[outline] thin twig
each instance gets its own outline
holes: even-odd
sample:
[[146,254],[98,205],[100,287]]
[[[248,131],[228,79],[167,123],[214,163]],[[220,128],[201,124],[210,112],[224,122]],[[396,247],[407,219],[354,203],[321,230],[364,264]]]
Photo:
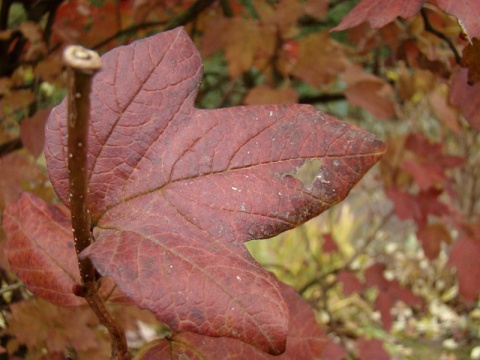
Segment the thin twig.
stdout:
[[163,30],[166,31],[186,24],[194,19],[204,10],[217,0],[197,0],[193,5],[183,12],[173,17],[165,26]]
[[378,232],[381,229],[385,226],[395,213],[393,209],[383,217],[380,223],[376,226],[374,230],[370,232],[362,246],[358,248],[352,256],[344,263],[342,267],[337,270],[337,272],[344,269],[348,269],[358,257],[364,253],[371,242],[375,239]]
[[16,138],[1,144],[0,145],[0,158],[12,152],[22,148],[23,146],[22,142],[20,138]]
[[13,292],[13,291],[21,288],[24,287],[24,283],[22,282],[16,282],[18,283],[11,284],[4,287],[0,288],[0,295],[2,295],[9,292]]
[[456,63],[459,65],[463,64],[462,63],[462,58],[460,54],[451,40],[444,34],[433,27],[430,22],[428,18],[428,16],[425,10],[426,9],[421,9],[420,13],[424,22],[425,30],[433,34],[442,40],[446,42],[452,51],[454,55]]
[[91,48],[96,50],[106,45],[110,42],[122,36],[123,36],[136,33],[138,31],[146,29],[153,27],[161,26],[165,24],[165,22],[155,21],[151,21],[153,22],[146,22],[132,26],[117,32],[111,36],[101,41],[93,46],[94,47]]
[[[64,52],[63,57],[69,73],[68,96],[68,115],[67,119],[68,135],[68,166],[72,228],[76,253],[79,254],[92,243],[90,228],[90,216],[87,203],[88,187],[87,166],[89,117],[90,109],[90,93],[92,77],[101,65],[100,59],[97,53],[85,49],[79,46],[68,46]],[[99,286],[95,276],[95,268],[88,258],[82,259],[78,258],[78,262],[82,284],[74,287],[73,291],[77,295],[84,297],[101,322],[108,330],[112,339],[112,358],[122,360],[129,358],[128,348],[124,331],[119,326],[108,311],[102,299],[97,292]]]
[[[95,53],[78,46],[71,46],[64,51],[64,61],[68,68],[69,75],[68,114],[68,167],[70,190],[70,204],[76,252],[80,253],[92,243],[90,231],[90,222],[87,204],[88,187],[87,182],[87,160],[88,122],[90,107],[90,101],[89,97],[91,85],[91,80],[94,74],[100,67],[100,57]],[[85,285],[95,280],[95,271],[89,259],[79,260],[80,277]]]
[[229,2],[229,0],[220,0],[220,6],[221,6],[224,17],[231,18],[235,15],[234,14],[231,6]]
[[153,21],[141,23],[119,31],[109,37],[94,45],[92,48],[96,50],[106,45],[110,42],[122,36],[136,33],[137,31],[154,27],[163,26],[163,31],[170,30],[176,27],[184,25],[196,18],[199,14],[214,2],[217,0],[197,0],[193,5],[183,12],[175,16],[167,22],[163,21]]
[[346,99],[345,94],[341,93],[332,93],[330,94],[326,93],[328,94],[324,94],[313,96],[303,96],[299,98],[299,103],[304,104],[327,103],[325,102],[341,101]]

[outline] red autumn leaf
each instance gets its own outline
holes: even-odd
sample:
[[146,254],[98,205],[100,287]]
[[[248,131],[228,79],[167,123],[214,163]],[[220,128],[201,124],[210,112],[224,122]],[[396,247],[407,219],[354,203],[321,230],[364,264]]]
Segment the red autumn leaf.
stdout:
[[419,186],[420,190],[425,191],[438,185],[443,185],[447,181],[446,170],[449,168],[458,167],[464,163],[464,159],[457,156],[445,155],[444,152],[443,144],[439,143],[433,143],[424,136],[418,133],[409,134],[405,142],[405,149],[409,150],[414,153],[415,157],[405,159],[402,168],[413,176],[416,182]]
[[372,74],[363,71],[362,67],[356,66],[349,66],[343,75],[344,79],[347,85],[347,89],[345,91],[345,95],[347,99],[352,105],[362,107],[376,117],[385,119],[393,117],[395,113],[394,105],[392,101],[393,91],[392,86],[382,79]]
[[390,356],[383,347],[383,342],[379,340],[375,339],[368,340],[362,337],[358,340],[357,344],[358,360],[389,360]]
[[448,264],[457,269],[457,274],[459,285],[459,293],[464,299],[471,302],[475,300],[480,293],[480,242],[480,238],[460,237],[453,245],[451,250]]
[[315,18],[320,19],[326,17],[328,12],[329,4],[329,0],[306,0],[303,9],[305,13],[306,14]]
[[6,236],[3,230],[4,229],[0,229],[0,268],[4,270],[9,273],[11,272],[11,267],[9,263],[5,253],[4,250],[6,243]]
[[342,283],[343,287],[343,290],[344,294],[349,295],[355,293],[361,293],[364,291],[365,287],[354,273],[348,270],[343,270],[337,275],[337,280]]
[[247,94],[243,102],[248,105],[273,104],[283,104],[294,103],[298,102],[298,96],[295,90],[291,88],[279,88],[277,89],[266,86],[259,86],[251,89]]
[[28,20],[21,23],[18,28],[22,33],[29,43],[26,51],[24,55],[26,60],[31,61],[35,61],[40,59],[45,56],[48,52],[47,46],[44,40],[43,32],[41,26],[37,23],[33,21]]
[[421,210],[422,216],[420,219],[414,219],[419,223],[427,219],[428,215],[434,215],[439,216],[448,215],[452,212],[446,203],[440,202],[439,197],[442,192],[443,191],[435,189],[431,189],[427,191],[421,191],[415,196]]
[[32,91],[28,90],[13,90],[12,90],[0,98],[0,116],[2,118],[11,114],[18,110],[25,109],[33,102],[35,101],[35,95]]
[[448,102],[448,89],[446,85],[440,85],[435,88],[432,92],[428,94],[428,98],[430,105],[436,116],[444,124],[454,132],[457,134],[460,132],[460,128],[457,111]]
[[414,294],[411,290],[403,286],[396,280],[393,280],[389,282],[388,292],[395,300],[399,300],[408,305],[412,306],[423,307],[424,303],[422,299],[418,296]]
[[[178,332],[189,331],[211,336],[226,336],[241,339],[272,353],[283,352],[287,332],[288,310],[275,279],[254,261],[242,243],[252,239],[268,238],[303,223],[345,198],[350,189],[379,158],[384,151],[384,145],[366,132],[318,112],[311,106],[298,105],[241,107],[215,110],[200,110],[193,107],[202,72],[201,59],[184,30],[175,29],[112,51],[102,57],[104,69],[95,77],[92,97],[88,168],[89,174],[89,208],[94,225],[95,242],[80,255],[90,258],[101,274],[112,276],[122,291],[140,306],[154,312],[159,319]],[[68,203],[68,184],[65,111],[65,102],[52,111],[47,127],[45,151],[50,178],[62,202]],[[299,181],[296,174],[312,164],[316,164],[317,176]]]
[[16,153],[12,153],[0,158],[0,169],[10,169],[0,176],[0,209],[3,209],[7,205],[17,200],[22,191],[31,190],[25,185],[28,184],[33,183],[41,179],[41,172],[38,168],[34,166],[34,160],[26,154]]
[[475,37],[480,38],[480,24],[478,20],[480,17],[480,3],[476,0],[464,0],[460,1],[456,0],[437,0],[437,3],[440,8],[447,13],[457,17],[462,27],[468,36],[471,38]]
[[232,78],[238,77],[251,68],[257,61],[261,61],[262,56],[268,58],[274,54],[275,46],[275,28],[272,26],[261,26],[256,20],[239,17],[234,18],[215,19],[207,27],[204,35],[202,39],[202,49],[204,54],[210,54],[223,48],[225,53],[225,57],[227,61],[229,72]]
[[51,109],[43,109],[35,113],[34,117],[23,120],[20,125],[20,137],[24,146],[30,151],[34,157],[38,157],[41,153],[43,151],[44,143],[45,126],[50,110]]
[[62,2],[56,13],[55,21],[53,25],[53,36],[55,41],[70,43],[80,42],[87,46],[93,46],[107,38],[114,35],[119,29],[119,20],[118,5],[115,1],[106,0],[102,7],[92,5],[89,1],[74,0],[66,2]]
[[167,11],[170,12],[174,11],[176,7],[180,7],[185,8],[192,4],[184,4],[184,1],[180,0],[134,0],[132,7],[133,13],[133,17],[136,23],[142,23],[146,21],[149,15],[162,13]]
[[255,2],[255,11],[258,13],[262,23],[266,25],[272,25],[282,33],[284,37],[288,37],[289,32],[291,32],[296,24],[300,16],[307,10],[303,7],[307,5],[296,1],[286,0],[281,0],[273,6],[267,2]]
[[408,305],[415,306],[422,306],[423,302],[421,298],[412,293],[410,289],[404,287],[396,280],[386,280],[383,274],[386,268],[385,264],[375,263],[365,270],[366,287],[375,287],[379,292],[374,304],[374,308],[380,312],[383,324],[386,330],[390,330],[393,321],[391,313],[391,308],[395,305],[398,300],[402,301]]
[[463,57],[462,59],[462,63],[464,67],[468,68],[468,84],[474,84],[480,80],[480,41],[477,37],[472,40],[472,44],[468,44],[464,49],[462,53]]
[[440,253],[441,247],[442,242],[449,244],[451,240],[448,230],[444,224],[440,223],[435,223],[420,227],[417,232],[417,237],[420,241],[426,257],[431,260],[437,258]]
[[39,298],[32,299],[12,304],[10,307],[12,313],[9,322],[9,333],[16,338],[18,342],[32,348],[39,347],[44,347],[50,352],[63,352],[67,346],[73,346],[76,350],[85,351],[95,349],[99,346],[94,326],[98,324],[98,320],[89,307],[85,306],[69,308],[62,308],[51,304]]
[[322,249],[324,253],[331,253],[338,252],[339,250],[338,246],[333,238],[332,234],[331,233],[327,233],[322,235],[323,240]]
[[337,343],[333,341],[329,341],[325,346],[322,352],[321,358],[319,359],[326,360],[341,360],[347,358],[349,354],[348,353],[342,346]]
[[63,70],[63,64],[60,52],[54,52],[37,64],[35,65],[34,69],[34,73],[35,77],[41,78],[43,80],[48,82],[53,83],[58,80],[59,75]]
[[442,143],[433,143],[430,141],[423,135],[419,133],[412,133],[408,135],[405,141],[405,148],[416,153],[418,155],[423,157],[427,157],[431,155],[436,155],[441,154],[442,150]]
[[[29,193],[23,193],[18,201],[7,207],[3,214],[3,222],[4,230],[8,238],[5,248],[5,253],[14,271],[23,281],[31,292],[54,304],[61,306],[76,306],[86,304],[84,299],[73,294],[72,287],[76,284],[80,284],[80,277],[71,228],[70,213],[65,206],[49,204]],[[110,302],[126,304],[131,304],[132,301],[119,292],[112,280],[104,277],[100,292],[103,297]],[[23,222],[22,219],[29,219]]]
[[421,190],[427,190],[432,187],[438,184],[441,184],[444,179],[443,173],[443,169],[436,163],[420,163],[415,159],[406,159],[402,165],[403,170],[411,174],[414,178],[416,182]]
[[460,69],[454,76],[452,82],[450,92],[450,102],[455,106],[459,107],[463,113],[465,117],[472,127],[479,131],[480,131],[480,81],[473,85],[468,85],[467,73],[469,72],[465,69]]
[[[74,295],[71,290],[74,284],[80,284],[80,278],[74,245],[72,239],[70,215],[65,206],[49,205],[33,195],[28,193],[23,193],[19,200],[6,208],[3,215],[3,226],[8,239],[5,249],[6,254],[15,272],[25,283],[30,291],[54,304],[64,306],[77,306],[85,303],[84,299]],[[29,220],[21,222],[21,218]]]
[[394,204],[396,214],[398,218],[402,220],[406,220],[411,218],[416,219],[422,219],[423,215],[421,209],[415,196],[404,192],[400,189],[396,187],[392,187],[385,190],[386,195]]
[[[323,32],[311,34],[300,39],[298,47],[299,54],[297,59],[294,63],[291,74],[306,82],[314,87],[318,87],[327,84],[336,79],[339,74],[345,69],[348,63],[344,50],[341,45],[330,38],[329,32]],[[284,71],[290,72],[289,69]]]
[[451,212],[447,205],[439,200],[439,196],[443,191],[432,188],[426,191],[421,191],[415,195],[409,194],[404,192],[398,188],[394,187],[385,190],[387,197],[394,203],[396,215],[402,220],[413,219],[417,224],[421,226],[426,224],[429,215],[434,215],[438,216],[447,215]]
[[446,173],[447,169],[460,166],[464,163],[464,159],[457,156],[446,155],[444,152],[444,146],[440,143],[433,143],[424,136],[418,133],[409,134],[405,142],[405,148],[413,153],[415,157],[406,158],[402,166],[403,170],[411,174],[422,191],[428,191],[429,189],[444,185],[448,182],[448,177]]
[[393,322],[393,317],[391,313],[391,308],[395,305],[395,301],[392,297],[388,292],[380,291],[377,296],[375,300],[373,305],[374,309],[380,313],[384,329],[388,331],[390,330]]
[[[229,354],[228,359],[234,360],[250,359],[254,360],[293,359],[328,359],[324,353],[325,349],[336,354],[341,353],[341,348],[327,338],[316,322],[311,306],[296,293],[293,288],[284,284],[279,285],[289,308],[290,318],[286,350],[281,356],[273,356],[260,351],[254,347],[238,340],[227,338],[218,338],[206,337],[191,333],[174,334],[171,340],[163,339],[152,343],[143,350],[138,358],[143,360],[188,358],[189,359],[198,359],[221,360],[225,359],[225,354]],[[327,349],[327,344],[334,344],[331,349]]]
[[388,285],[388,281],[384,278],[383,273],[386,269],[386,265],[381,263],[375,263],[367,268],[365,271],[365,275],[366,285],[369,287],[376,287],[381,290],[387,289]]
[[343,18],[339,25],[332,29],[331,31],[338,31],[353,27],[360,24],[365,21],[368,21],[373,28],[379,28],[384,26],[399,16],[406,18],[413,16],[420,10],[425,0],[363,0],[348,14]]

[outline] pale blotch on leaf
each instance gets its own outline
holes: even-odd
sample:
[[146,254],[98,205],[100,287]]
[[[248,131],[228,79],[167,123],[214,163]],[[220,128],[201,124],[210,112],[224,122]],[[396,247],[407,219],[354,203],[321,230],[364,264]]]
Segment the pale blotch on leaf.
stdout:
[[289,175],[301,181],[306,188],[310,188],[316,178],[321,178],[321,172],[320,172],[322,165],[322,159],[307,159],[301,166],[296,169],[295,173],[287,173],[284,175]]

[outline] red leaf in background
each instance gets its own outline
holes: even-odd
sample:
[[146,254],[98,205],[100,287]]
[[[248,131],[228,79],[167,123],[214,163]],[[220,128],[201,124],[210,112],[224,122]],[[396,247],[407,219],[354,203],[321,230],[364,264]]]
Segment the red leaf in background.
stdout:
[[[91,47],[109,37],[114,35],[119,29],[119,22],[121,13],[116,2],[111,0],[105,0],[101,7],[92,5],[90,2],[81,0],[73,0],[66,2],[62,2],[56,13],[55,20],[53,24],[53,34],[55,42],[67,43],[72,43],[81,42],[83,45]],[[113,42],[108,44],[115,44]]]
[[462,65],[468,68],[468,84],[472,85],[480,80],[480,41],[477,37],[472,40],[472,44],[468,44],[464,49],[462,53],[463,57],[462,58]]
[[[32,349],[39,348],[46,348],[50,352],[64,352],[67,347],[72,347],[78,351],[86,351],[98,348],[99,345],[98,336],[95,332],[95,328],[99,321],[88,306],[82,306],[67,308],[62,308],[49,303],[40,298],[35,298],[11,304],[10,308],[12,313],[9,322],[9,333],[15,336],[16,340]],[[60,359],[65,359],[63,355]],[[48,359],[52,359],[49,355]]]
[[369,112],[377,118],[386,119],[393,117],[395,113],[394,105],[392,101],[393,91],[392,86],[382,79],[370,73],[364,72],[362,68],[358,66],[349,66],[343,74],[344,79],[347,85],[347,89],[345,91],[345,95],[347,99],[352,105],[361,107]]
[[337,281],[341,282],[343,286],[343,292],[344,294],[349,295],[355,293],[361,293],[364,291],[365,287],[362,283],[354,273],[348,270],[343,270],[338,274],[337,279]]
[[225,57],[227,61],[229,72],[232,78],[235,78],[247,71],[258,61],[270,58],[274,54],[275,48],[275,26],[260,26],[257,20],[240,17],[228,18],[213,19],[206,27],[204,35],[202,37],[202,54],[206,55],[211,54],[219,50],[224,50]]
[[365,21],[368,21],[373,28],[380,28],[392,21],[399,16],[406,18],[413,16],[420,10],[423,4],[424,0],[363,0],[348,14],[343,18],[339,25],[332,29],[331,31],[339,31],[356,26]]
[[44,145],[45,129],[45,125],[49,114],[51,109],[42,109],[35,113],[34,117],[23,120],[20,124],[20,137],[24,146],[29,150],[32,155],[36,158],[42,153]]
[[295,90],[291,88],[279,88],[277,89],[266,86],[258,86],[250,89],[245,98],[244,103],[248,105],[275,104],[279,104],[298,103],[298,96]]
[[435,223],[420,227],[417,231],[417,237],[420,241],[425,254],[428,259],[432,260],[438,257],[441,247],[442,242],[448,244],[451,242],[451,238],[447,228],[444,224],[440,223]]
[[337,79],[338,75],[347,67],[348,61],[344,50],[340,44],[332,40],[327,31],[308,35],[299,40],[299,53],[297,61],[294,62],[291,74],[306,82],[314,87],[319,87]]
[[17,200],[20,193],[28,189],[25,185],[25,183],[32,183],[38,180],[41,176],[41,172],[38,167],[34,167],[34,160],[25,153],[25,154],[14,152],[0,158],[0,169],[9,169],[9,171],[4,173],[0,177],[0,209],[3,209],[7,205]]
[[391,309],[395,304],[395,300],[388,292],[380,291],[377,296],[374,302],[373,307],[375,310],[380,312],[382,322],[383,326],[386,331],[390,331],[393,321],[393,317],[391,313]]
[[388,331],[390,330],[393,320],[391,313],[391,309],[399,300],[411,306],[423,306],[423,300],[417,296],[409,289],[404,287],[396,280],[386,280],[383,274],[386,268],[386,264],[376,263],[365,270],[366,287],[375,287],[379,292],[374,304],[374,308],[380,312],[384,328]]
[[183,10],[191,6],[193,1],[175,0],[134,0],[132,6],[132,13],[135,22],[140,24],[144,22],[148,19],[148,16],[154,14],[159,15],[164,12],[168,14],[169,13],[175,12],[175,8],[179,7]]
[[[102,57],[103,69],[95,78],[92,94],[88,168],[89,174],[89,206],[94,224],[95,242],[80,255],[89,257],[101,274],[112,276],[122,291],[139,305],[152,311],[175,331],[189,331],[211,336],[226,336],[241,339],[272,353],[283,352],[287,331],[288,311],[275,278],[256,263],[242,243],[249,240],[267,238],[305,222],[344,198],[350,189],[379,158],[384,151],[384,145],[366,132],[316,111],[313,107],[300,105],[240,107],[216,110],[200,110],[193,107],[202,74],[201,58],[184,30],[180,28],[118,48]],[[62,202],[68,203],[68,186],[65,102],[52,111],[48,124],[45,151],[51,180]],[[308,179],[299,179],[297,174],[312,163],[317,167],[317,175]]]
[[7,116],[11,116],[15,111],[25,109],[33,103],[36,99],[35,95],[32,91],[23,89],[17,90],[12,89],[2,96],[0,103],[0,117],[4,118]]
[[405,172],[410,173],[414,177],[415,181],[421,190],[427,190],[432,187],[435,187],[435,185],[441,184],[444,179],[443,169],[439,165],[438,163],[420,163],[415,159],[405,159],[402,168]]
[[34,70],[34,76],[40,78],[45,81],[52,83],[58,81],[58,77],[63,70],[63,64],[61,54],[60,52],[50,53],[47,57],[40,62],[35,65]]
[[332,234],[330,233],[325,233],[327,234],[322,234],[323,242],[322,249],[324,253],[329,253],[338,252],[339,249],[338,246],[333,238]]
[[42,28],[39,24],[31,20],[27,20],[22,22],[18,26],[18,30],[20,30],[28,42],[28,46],[24,55],[24,61],[30,61],[35,62],[47,55],[48,51],[47,46],[45,42]]
[[464,159],[458,156],[448,155],[444,154],[444,148],[442,143],[433,143],[424,136],[418,133],[409,134],[405,142],[405,149],[414,153],[414,157],[405,159],[402,168],[412,175],[422,191],[427,191],[431,188],[441,187],[445,188],[449,181],[446,172],[447,169],[457,167],[464,164]]
[[322,352],[320,360],[341,360],[347,358],[349,354],[348,353],[341,345],[332,341],[329,341],[325,346]]
[[426,191],[422,191],[415,195],[409,194],[404,192],[398,188],[393,187],[385,190],[387,197],[394,202],[396,215],[402,220],[412,219],[420,226],[424,226],[426,223],[429,215],[441,216],[450,214],[451,212],[448,206],[442,202],[439,201],[439,195],[444,191],[431,188]]
[[[76,284],[80,284],[80,278],[74,245],[72,239],[70,215],[65,206],[49,205],[42,200],[29,193],[23,193],[19,200],[6,208],[3,215],[3,226],[8,239],[5,251],[13,269],[26,285],[30,291],[54,304],[64,306],[74,306],[85,304],[85,300],[74,295],[71,289]],[[21,222],[21,218],[29,220]]]
[[[8,239],[5,248],[5,253],[14,271],[24,282],[29,291],[56,305],[63,306],[76,306],[86,304],[84,299],[73,294],[72,287],[80,283],[80,278],[77,260],[73,241],[70,214],[67,208],[61,205],[51,205],[29,193],[23,193],[18,201],[7,206],[3,214],[3,226]],[[103,297],[110,302],[125,304],[132,304],[132,301],[119,292],[112,280],[104,277],[100,291]]]
[[415,155],[414,159],[407,159],[404,163],[404,170],[411,173],[422,190],[427,190],[437,182],[442,183],[446,180],[445,171],[446,169],[460,166],[464,164],[464,159],[458,156],[448,155],[444,154],[444,148],[442,143],[433,143],[427,138],[421,134],[417,133],[410,133],[406,139],[405,144],[405,149],[412,151]]
[[363,337],[360,337],[357,343],[357,347],[358,357],[359,360],[386,360],[391,359],[389,355],[383,347],[383,342],[379,340],[375,339],[368,340]]
[[480,293],[480,241],[477,233],[475,238],[465,236],[455,241],[451,249],[448,265],[457,269],[457,274],[459,285],[459,294],[466,300],[472,302],[477,298]]
[[421,209],[415,196],[407,193],[396,187],[392,187],[385,190],[386,195],[394,204],[396,216],[401,220],[414,219],[422,219],[423,215]]
[[282,34],[282,38],[288,38],[289,33],[293,31],[299,17],[302,16],[305,11],[304,7],[305,5],[297,1],[281,0],[276,2],[274,6],[267,2],[255,2],[255,9],[262,23],[268,26],[274,26]]
[[408,305],[412,306],[423,307],[424,303],[422,298],[416,295],[409,289],[403,286],[396,280],[391,280],[393,281],[389,281],[389,285],[388,292],[395,300],[399,300]]
[[[174,334],[171,340],[162,339],[154,342],[142,352],[139,358],[143,360],[151,360],[167,358],[178,358],[220,360],[225,359],[225,354],[229,354],[228,359],[248,360],[299,359],[339,359],[343,349],[328,339],[316,322],[311,306],[296,293],[292,287],[280,283],[282,293],[288,305],[290,317],[286,351],[281,356],[272,356],[260,351],[254,347],[243,342],[234,339],[206,337],[191,333]],[[329,357],[325,356],[333,353],[337,357]],[[328,344],[334,344],[327,350]],[[324,353],[325,349],[329,353]]]
[[385,279],[383,273],[386,269],[386,265],[381,263],[375,263],[367,268],[365,271],[365,282],[367,287],[375,287],[382,291],[387,290],[389,281]]
[[405,141],[405,148],[414,152],[418,155],[424,157],[439,155],[442,153],[442,143],[433,143],[430,141],[423,135],[419,133],[412,133],[408,135]]
[[426,219],[429,215],[434,215],[438,216],[449,215],[451,212],[448,206],[444,203],[439,201],[439,197],[442,192],[441,190],[431,189],[427,191],[422,191],[415,196],[421,209],[421,212],[423,215],[421,219],[416,219],[417,223],[420,223]]
[[460,127],[458,119],[458,115],[457,111],[454,107],[449,104],[448,99],[448,92],[449,90],[445,83],[444,85],[437,86],[432,92],[428,94],[428,99],[431,106],[437,118],[441,120],[447,127],[457,134],[460,132]]
[[329,0],[306,0],[303,9],[305,13],[306,14],[313,17],[317,19],[320,19],[326,17],[328,12],[329,4]]
[[465,117],[472,127],[479,131],[480,131],[480,81],[473,85],[468,85],[468,71],[465,69],[461,69],[454,75],[450,90],[450,102],[455,106],[459,107],[463,113]]
[[456,0],[436,0],[439,7],[444,11],[458,18],[459,21],[467,35],[471,38],[475,37],[480,38],[480,24],[478,20],[480,17],[480,3],[476,0],[464,0],[460,1]]
[[2,228],[0,231],[0,268],[6,271],[7,272],[11,272],[12,270],[5,253],[4,250],[6,243],[6,236]]

